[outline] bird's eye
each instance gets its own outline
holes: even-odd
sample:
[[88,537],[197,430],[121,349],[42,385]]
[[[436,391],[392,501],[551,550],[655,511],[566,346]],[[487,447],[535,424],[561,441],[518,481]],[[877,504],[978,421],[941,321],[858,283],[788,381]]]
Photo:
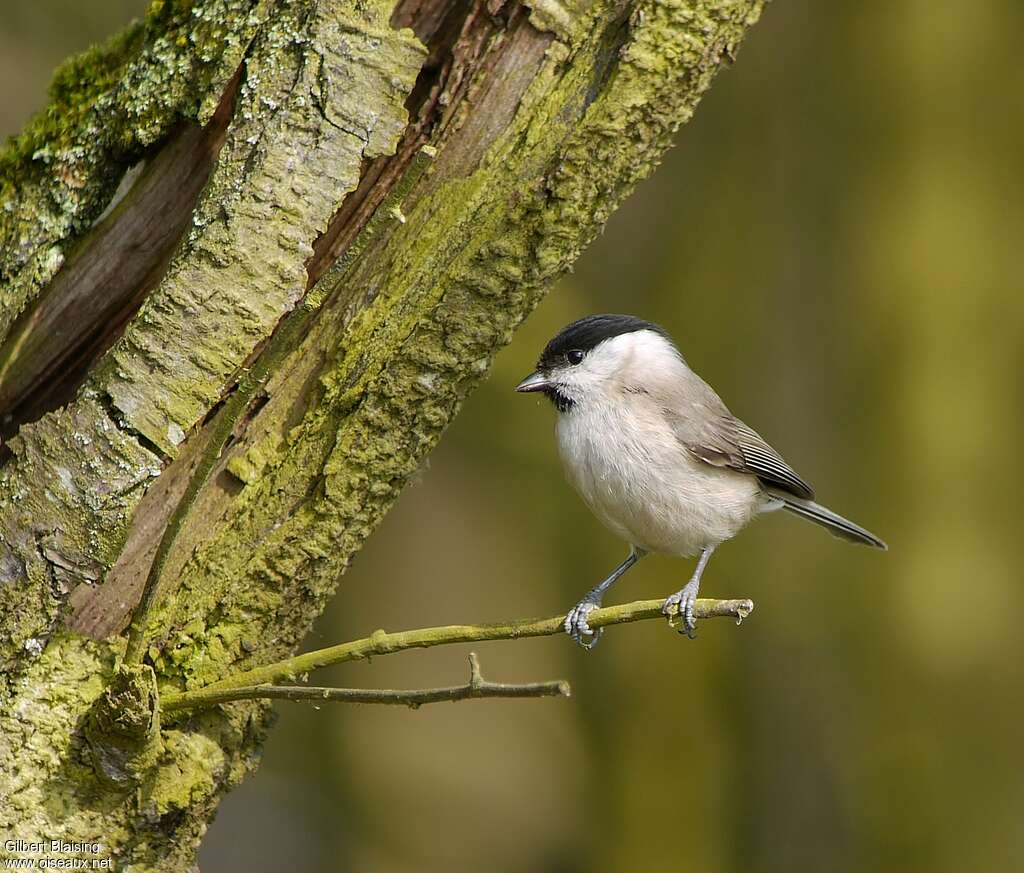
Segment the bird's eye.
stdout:
[[566,354],[566,358],[569,364],[574,365],[580,364],[584,358],[584,353],[582,350],[574,349],[568,351]]

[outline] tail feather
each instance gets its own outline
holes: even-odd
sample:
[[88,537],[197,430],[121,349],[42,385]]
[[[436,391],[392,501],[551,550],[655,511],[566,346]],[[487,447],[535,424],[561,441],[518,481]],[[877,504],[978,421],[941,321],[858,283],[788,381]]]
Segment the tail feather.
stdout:
[[795,497],[788,494],[773,491],[772,495],[783,502],[785,509],[797,515],[822,526],[835,536],[883,550],[887,550],[887,544],[869,531],[816,502]]

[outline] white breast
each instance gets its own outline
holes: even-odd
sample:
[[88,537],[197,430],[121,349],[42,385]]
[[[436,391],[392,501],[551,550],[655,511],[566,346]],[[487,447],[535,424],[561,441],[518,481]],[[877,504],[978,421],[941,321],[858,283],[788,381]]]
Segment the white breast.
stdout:
[[645,404],[639,396],[636,403],[583,403],[558,417],[557,434],[560,455],[568,478],[595,515],[612,531],[632,545],[647,551],[690,556],[733,537],[764,505],[764,496],[755,477],[703,463],[692,456],[677,441],[653,404]]

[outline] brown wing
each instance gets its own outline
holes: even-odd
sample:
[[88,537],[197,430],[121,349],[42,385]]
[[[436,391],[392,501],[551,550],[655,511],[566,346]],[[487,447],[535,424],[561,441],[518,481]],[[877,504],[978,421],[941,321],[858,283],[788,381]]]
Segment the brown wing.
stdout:
[[661,396],[662,408],[681,444],[696,457],[708,464],[754,475],[765,485],[805,499],[813,499],[813,490],[757,432],[732,415],[713,389],[691,371],[685,390],[673,391],[671,396]]

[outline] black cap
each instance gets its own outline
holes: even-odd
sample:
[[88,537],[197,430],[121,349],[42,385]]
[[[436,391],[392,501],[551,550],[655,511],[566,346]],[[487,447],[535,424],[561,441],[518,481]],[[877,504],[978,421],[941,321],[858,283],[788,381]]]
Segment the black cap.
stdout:
[[574,348],[586,353],[605,340],[624,334],[645,330],[653,331],[671,341],[666,331],[657,324],[629,315],[615,314],[600,314],[585,317],[571,323],[556,335],[546,346],[538,362],[538,370],[548,370],[564,362],[566,353]]

